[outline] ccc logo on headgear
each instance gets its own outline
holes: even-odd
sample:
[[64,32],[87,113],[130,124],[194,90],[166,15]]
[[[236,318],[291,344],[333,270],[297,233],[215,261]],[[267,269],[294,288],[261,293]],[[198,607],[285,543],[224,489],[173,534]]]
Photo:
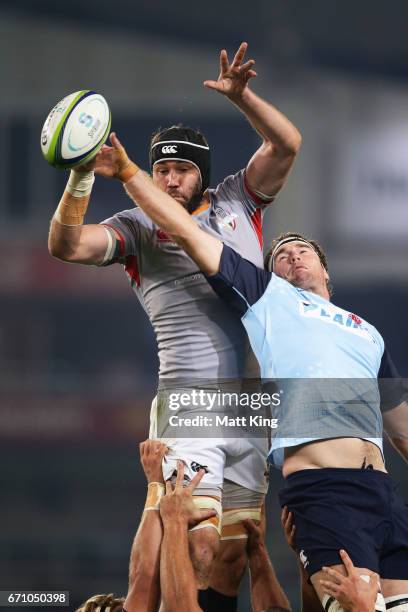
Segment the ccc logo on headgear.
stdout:
[[177,153],[177,146],[175,145],[169,145],[162,147],[162,152],[163,154],[167,154],[171,153],[172,154]]

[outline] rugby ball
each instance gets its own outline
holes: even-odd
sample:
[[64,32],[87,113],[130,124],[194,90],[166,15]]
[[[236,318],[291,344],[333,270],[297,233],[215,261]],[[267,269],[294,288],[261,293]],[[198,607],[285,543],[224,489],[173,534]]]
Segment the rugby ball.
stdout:
[[48,163],[57,168],[68,169],[80,164],[86,163],[96,155],[108,137],[111,125],[111,114],[108,104],[103,96],[91,90],[81,90],[68,95],[56,104],[47,117],[43,126],[41,134],[41,150]]

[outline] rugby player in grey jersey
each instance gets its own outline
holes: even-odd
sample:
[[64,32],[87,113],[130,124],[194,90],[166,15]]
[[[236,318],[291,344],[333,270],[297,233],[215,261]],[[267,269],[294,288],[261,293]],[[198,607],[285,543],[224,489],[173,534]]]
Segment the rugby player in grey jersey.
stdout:
[[[65,191],[51,223],[49,249],[52,255],[66,262],[99,265],[122,263],[133,289],[147,312],[156,333],[159,349],[160,379],[169,382],[186,379],[200,390],[203,380],[238,379],[248,374],[246,364],[249,350],[245,332],[208,285],[194,262],[138,208],[122,212],[98,225],[83,225],[95,173],[108,177],[118,177],[124,184],[130,176],[128,167],[117,170],[114,149],[105,146],[93,162],[72,172]],[[248,80],[256,75],[252,60],[244,62],[247,44],[242,42],[231,64],[224,49],[220,55],[220,74],[217,81],[205,81],[204,85],[224,95],[241,110],[263,141],[244,170],[227,178],[214,190],[209,188],[209,147],[204,137],[196,131],[176,125],[155,135],[150,148],[152,180],[161,192],[169,194],[193,214],[201,226],[258,266],[263,262],[261,225],[263,208],[272,201],[285,182],[301,143],[300,133],[280,112],[249,89]],[[192,559],[199,587],[205,589],[209,584],[212,567],[211,585],[217,596],[222,592],[224,609],[234,609],[237,591],[246,563],[246,532],[241,523],[245,516],[255,518],[260,509],[267,489],[265,474],[266,440],[240,440],[238,449],[232,439],[188,439],[166,440],[166,428],[156,423],[157,406],[153,406],[151,434],[165,440],[169,450],[164,466],[165,479],[175,472],[178,458],[184,460],[186,476],[191,480],[201,465],[207,466],[207,472],[195,493],[207,508],[209,503],[218,508],[221,495],[230,539],[223,541],[215,565],[213,561],[219,548],[219,524],[210,524],[191,533]],[[166,411],[166,393],[158,395],[159,412]]]

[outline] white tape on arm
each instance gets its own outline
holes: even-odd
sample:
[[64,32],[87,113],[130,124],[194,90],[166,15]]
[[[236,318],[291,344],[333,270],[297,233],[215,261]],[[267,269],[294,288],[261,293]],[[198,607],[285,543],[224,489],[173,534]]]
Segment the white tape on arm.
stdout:
[[54,219],[61,224],[72,227],[82,225],[88,205],[89,200],[89,196],[91,192],[93,183],[95,179],[93,171],[89,172],[79,172],[71,170],[70,176],[62,198],[54,214]]
[[95,176],[93,171],[85,172],[79,172],[75,170],[71,170],[68,182],[66,186],[66,191],[71,195],[75,197],[83,197],[88,195],[91,193],[93,184],[95,180]]
[[108,240],[107,248],[104,256],[102,260],[101,265],[102,265],[111,260],[115,249],[115,243],[113,239],[111,231],[107,227],[103,226],[107,234]]

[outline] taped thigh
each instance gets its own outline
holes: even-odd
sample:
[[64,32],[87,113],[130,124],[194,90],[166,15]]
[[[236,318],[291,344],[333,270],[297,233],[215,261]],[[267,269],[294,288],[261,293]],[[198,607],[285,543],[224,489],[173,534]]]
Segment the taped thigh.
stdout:
[[[338,601],[338,600],[333,597],[328,595],[324,595],[322,602],[323,608],[325,612],[346,612],[342,605]],[[385,602],[383,597],[380,592],[377,596],[375,607],[375,612],[386,612]]]
[[229,480],[224,480],[223,495],[223,512],[221,534],[221,540],[247,539],[248,536],[247,531],[243,524],[244,520],[249,518],[258,521],[260,520],[261,512],[261,508],[264,501],[265,495],[259,492],[251,490],[236,483]]
[[393,612],[408,612],[408,593],[402,594],[395,596],[387,597],[385,598],[386,610],[390,610]]
[[193,499],[195,506],[201,510],[213,509],[217,512],[216,516],[210,518],[200,522],[199,524],[189,530],[190,532],[210,527],[211,528],[215,528],[220,535],[221,531],[222,507],[219,498],[212,497],[203,495],[194,495]]

